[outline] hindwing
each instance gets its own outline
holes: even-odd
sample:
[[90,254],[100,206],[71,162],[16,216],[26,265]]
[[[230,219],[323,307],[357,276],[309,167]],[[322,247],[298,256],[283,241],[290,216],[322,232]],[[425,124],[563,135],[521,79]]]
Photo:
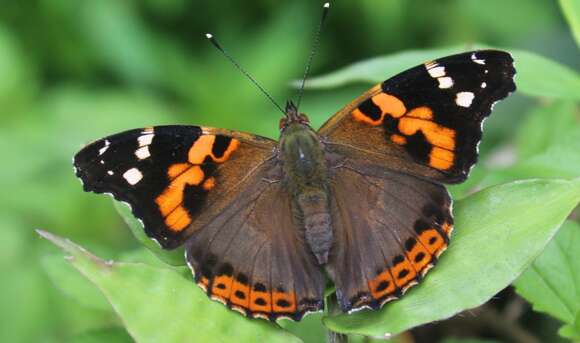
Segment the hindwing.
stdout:
[[330,255],[327,269],[336,286],[337,297],[343,311],[350,312],[364,308],[378,309],[387,302],[400,297],[411,287],[421,281],[423,277],[436,262],[438,257],[447,247],[453,226],[450,197],[444,186],[412,176],[392,171],[379,167],[357,163],[346,159],[333,171],[330,192],[333,224],[335,231],[335,240]]

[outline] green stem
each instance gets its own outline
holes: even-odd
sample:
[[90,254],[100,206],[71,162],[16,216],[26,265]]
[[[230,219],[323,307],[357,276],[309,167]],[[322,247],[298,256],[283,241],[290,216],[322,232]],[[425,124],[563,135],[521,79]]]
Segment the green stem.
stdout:
[[[335,332],[327,328],[327,336],[326,343],[348,343],[348,337],[347,335]],[[328,314],[331,315],[340,314],[341,312],[337,299],[336,295],[337,294],[333,293],[327,297],[327,302]]]

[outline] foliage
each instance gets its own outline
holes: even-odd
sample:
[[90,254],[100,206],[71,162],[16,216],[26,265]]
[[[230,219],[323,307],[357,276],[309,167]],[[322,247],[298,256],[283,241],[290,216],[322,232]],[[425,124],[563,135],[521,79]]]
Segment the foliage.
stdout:
[[566,222],[562,228],[560,233],[550,244],[543,253],[518,280],[515,284],[517,292],[532,303],[535,310],[547,313],[567,324],[560,329],[560,334],[574,340],[580,340],[580,249],[576,248],[580,245],[580,225],[574,222]]

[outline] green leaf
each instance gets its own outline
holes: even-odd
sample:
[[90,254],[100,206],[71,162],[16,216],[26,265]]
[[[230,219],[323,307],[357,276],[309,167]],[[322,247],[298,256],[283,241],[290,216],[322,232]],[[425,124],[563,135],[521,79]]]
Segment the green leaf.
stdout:
[[[455,47],[442,49],[420,50],[413,50],[370,59],[359,62],[322,76],[311,78],[306,85],[308,89],[323,89],[332,88],[355,82],[365,82],[373,84],[380,82],[405,70],[427,61],[463,51],[489,47],[479,44],[468,48],[462,47]],[[580,100],[580,76],[572,69],[535,53],[514,49],[506,49],[513,55],[517,72],[516,83],[519,92],[532,96],[565,99]]]
[[173,250],[166,250],[146,235],[142,224],[136,219],[127,205],[117,201],[113,201],[114,206],[125,222],[129,227],[131,231],[136,238],[141,243],[161,260],[169,265],[178,266],[186,265],[184,254],[184,248],[180,247]]
[[210,341],[217,342],[244,341],[267,342],[301,342],[296,337],[266,321],[248,319],[218,303],[211,301],[190,279],[183,276],[187,268],[156,267],[140,263],[125,263],[102,260],[72,242],[44,231],[38,231],[41,236],[49,240],[64,251],[69,256],[68,261],[102,291],[121,319],[130,335],[138,342],[181,342],[194,340],[202,342]]
[[546,148],[559,141],[561,137],[571,130],[578,130],[576,103],[571,101],[556,101],[544,106],[539,106],[535,107],[528,113],[526,118],[518,128],[516,136],[516,145],[518,157],[522,159],[528,158],[536,154],[543,152]]
[[0,25],[0,76],[0,105],[3,110],[3,119],[7,121],[11,121],[15,119],[8,115],[21,108],[32,99],[38,87],[35,78],[34,71],[34,67],[29,60],[30,55],[25,50],[21,48],[16,35],[12,35],[12,29],[9,24],[6,28],[1,22]]
[[579,47],[580,45],[580,3],[576,0],[560,0],[559,2],[563,13],[569,25],[576,42]]
[[91,308],[101,310],[110,311],[111,307],[101,292],[91,282],[84,278],[69,264],[60,256],[51,255],[43,258],[42,264],[53,284],[54,284],[67,296],[82,305]]
[[568,220],[546,249],[520,277],[515,283],[516,291],[533,305],[534,310],[546,313],[566,323],[565,335],[570,338],[580,337],[580,329],[577,325],[580,321],[580,224]]
[[580,100],[580,92],[577,91],[580,89],[580,75],[572,69],[540,55],[535,53],[521,50],[509,49],[513,56],[517,72],[516,79],[516,84],[520,92],[530,96],[535,96],[547,98],[565,99],[572,100]]
[[150,83],[158,81],[162,75],[159,66],[160,60],[156,58],[154,51],[155,41],[138,14],[137,6],[130,2],[120,2],[112,0],[102,0],[97,2],[91,2],[77,11],[77,15],[85,24],[82,32],[84,37],[93,47],[95,51],[106,65],[130,82],[143,83]]
[[76,336],[69,341],[72,343],[99,343],[103,342],[112,343],[129,343],[134,342],[125,330],[121,328],[105,328],[103,329],[93,330],[85,332]]
[[572,324],[568,324],[563,326],[558,332],[561,336],[568,338],[575,341],[580,341],[580,316],[576,315],[576,321]]
[[580,154],[578,154],[580,138],[580,130],[576,128],[560,135],[557,142],[548,146],[544,151],[520,162],[509,168],[502,170],[501,172],[508,175],[512,178],[541,177],[545,177],[574,178],[580,176]]
[[439,263],[420,285],[413,289],[400,300],[387,304],[381,311],[363,311],[350,315],[341,315],[322,319],[326,326],[337,332],[362,334],[375,337],[395,335],[418,325],[450,317],[462,311],[481,305],[512,282],[541,252],[580,199],[580,178],[571,181],[559,180],[536,180],[518,181],[485,189],[457,202],[455,208],[455,230],[448,251],[442,255]]

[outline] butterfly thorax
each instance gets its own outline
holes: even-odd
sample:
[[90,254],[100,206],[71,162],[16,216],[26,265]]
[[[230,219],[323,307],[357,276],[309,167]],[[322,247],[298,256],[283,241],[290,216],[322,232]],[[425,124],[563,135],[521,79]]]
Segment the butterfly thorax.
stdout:
[[304,236],[311,250],[316,257],[319,264],[326,264],[333,238],[329,205],[327,170],[322,146],[316,134],[306,123],[292,122],[283,129],[280,140],[280,157],[282,162],[284,174],[284,184],[292,199],[294,221],[298,227],[304,230]]

